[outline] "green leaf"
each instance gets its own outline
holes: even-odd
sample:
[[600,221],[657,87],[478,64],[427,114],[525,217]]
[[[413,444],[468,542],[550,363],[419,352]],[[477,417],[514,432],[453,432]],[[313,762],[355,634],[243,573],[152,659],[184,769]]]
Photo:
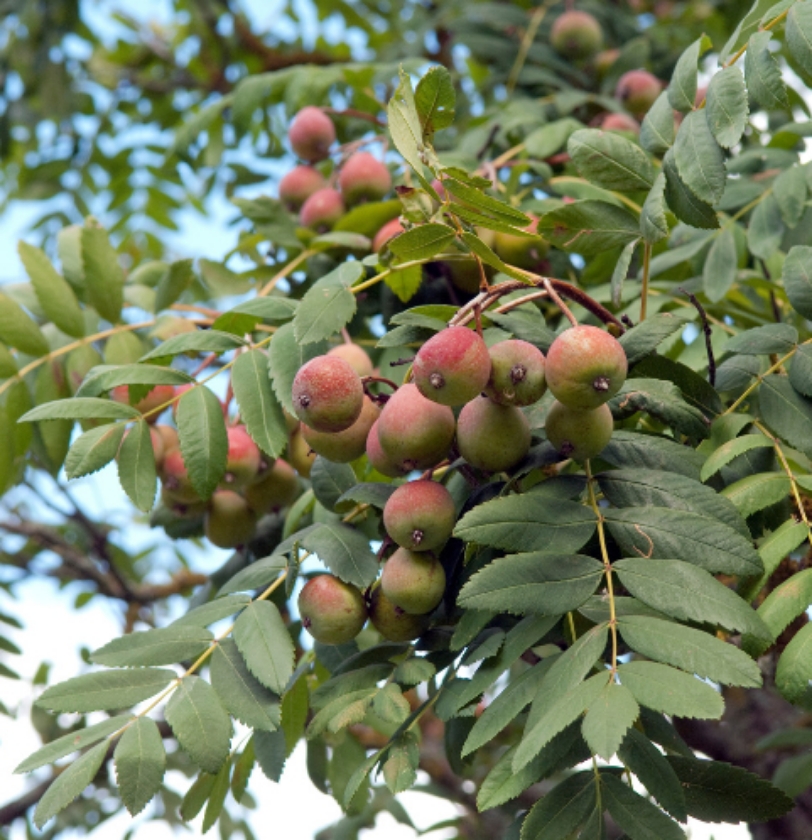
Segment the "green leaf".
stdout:
[[283,772],[287,755],[284,736],[281,731],[270,732],[262,731],[256,731],[253,737],[256,758],[264,775],[272,781],[279,782]]
[[119,366],[97,365],[84,379],[76,392],[76,397],[96,397],[120,385],[156,385],[161,384],[178,385],[194,382],[194,378],[182,371],[150,364],[128,364]]
[[387,106],[387,124],[394,144],[400,154],[413,170],[424,186],[429,188],[430,192],[435,194],[425,178],[420,153],[424,150],[420,118],[417,111],[414,94],[408,74],[401,67],[400,72],[400,82]]
[[778,202],[773,194],[767,194],[763,200],[757,205],[751,216],[747,233],[748,246],[751,252],[765,261],[773,256],[779,248],[785,232],[781,211]]
[[286,747],[288,755],[292,752],[297,742],[304,734],[307,718],[309,714],[309,693],[306,675],[302,675],[295,681],[285,693],[282,699],[282,730],[284,734]]
[[[517,235],[530,235],[523,233],[523,229],[530,225],[531,219],[525,214],[501,200],[486,194],[480,189],[452,176],[443,179],[443,186],[463,204],[463,210],[467,207],[484,217],[493,216],[501,223],[508,226],[518,228]],[[446,175],[450,171],[446,170]]]
[[755,688],[762,685],[761,673],[757,664],[738,648],[702,631],[655,618],[628,615],[618,618],[618,626],[622,636],[631,649],[650,659],[672,665],[686,671],[722,684]]
[[49,352],[48,343],[36,323],[15,300],[0,292],[0,339],[7,345],[27,354],[37,357],[43,356]]
[[72,479],[96,472],[115,458],[126,426],[121,423],[104,425],[86,432],[76,439],[67,454],[64,465],[67,478]]
[[509,555],[495,560],[474,575],[463,587],[458,598],[458,604],[465,609],[496,610],[502,612],[560,615],[581,605],[595,590],[604,573],[603,564],[593,558],[582,555],[549,554],[544,552]]
[[123,293],[125,278],[123,270],[118,260],[118,255],[110,243],[107,232],[91,217],[81,229],[81,249],[84,272],[84,284],[90,303],[102,317],[114,324],[119,320],[124,300]]
[[312,465],[310,479],[313,491],[317,501],[329,510],[336,510],[339,498],[356,486],[356,477],[352,466],[333,462],[321,456],[317,456]]
[[760,638],[769,638],[769,632],[753,609],[734,592],[701,568],[678,560],[658,560],[642,558],[627,558],[614,562],[613,569],[618,575],[624,587],[634,596],[653,608],[682,621],[690,620],[718,624],[727,629],[748,632]]
[[631,840],[685,840],[685,834],[678,825],[649,801],[615,776],[609,773],[601,773],[601,790],[603,803],[615,821]]
[[215,600],[201,605],[192,609],[184,615],[172,622],[170,626],[191,625],[202,627],[210,625],[235,614],[252,601],[248,595],[231,595],[226,597],[219,597]]
[[716,519],[693,512],[649,506],[606,511],[605,516],[610,533],[627,555],[658,558],[678,558],[708,571],[739,575],[759,574],[762,567],[761,560],[749,541],[730,527]]
[[773,184],[773,193],[780,210],[782,220],[787,227],[794,228],[800,220],[804,212],[807,194],[807,187],[803,168],[799,166],[793,166],[783,171],[776,179]]
[[207,386],[199,386],[184,392],[177,404],[177,423],[183,460],[194,489],[204,499],[210,497],[225,474],[228,442],[221,402]]
[[267,355],[258,348],[238,355],[231,372],[231,383],[240,411],[240,418],[254,441],[270,458],[275,459],[281,454],[288,442],[287,426],[283,412],[272,390],[269,375]]
[[768,47],[772,37],[771,31],[762,31],[753,34],[750,38],[745,57],[745,75],[749,94],[755,102],[766,110],[785,110],[789,108],[787,92],[778,63]]
[[197,676],[184,676],[170,698],[165,711],[165,717],[180,745],[200,768],[209,773],[216,773],[228,756],[231,736],[231,719],[221,705],[217,696],[209,683]]
[[[226,311],[215,320],[212,326],[215,330],[235,333],[239,335],[249,331],[261,320],[275,324],[290,320],[295,313],[300,301],[291,298],[278,296],[253,297]],[[237,328],[242,325],[242,329]]]
[[454,532],[457,537],[466,541],[513,551],[541,551],[561,553],[575,553],[590,539],[596,528],[594,513],[583,505],[565,500],[545,499],[533,493],[528,493],[495,499],[479,505],[467,513],[458,521]]
[[94,779],[105,758],[107,750],[107,743],[101,743],[89,750],[62,772],[58,776],[46,791],[38,803],[33,817],[35,825],[40,828],[50,819],[62,810],[81,794],[84,790]]
[[[670,148],[663,159],[663,169],[666,179],[665,197],[669,207],[678,218],[691,226],[704,229],[715,229],[720,226],[718,217],[711,205],[697,197],[690,187],[686,184],[678,170],[674,155],[674,149]],[[718,177],[718,170],[714,175],[714,185]],[[688,145],[686,134],[686,145]]]
[[525,790],[539,780],[539,767],[544,751],[518,773],[513,771],[512,764],[515,748],[511,748],[504,752],[488,773],[480,785],[477,795],[477,807],[480,812],[496,807],[517,797]]
[[585,255],[592,255],[615,248],[624,246],[640,236],[640,226],[637,218],[625,209],[606,202],[594,200],[585,200],[575,202],[542,215],[537,227],[538,233],[556,247]]
[[363,589],[370,585],[377,576],[379,564],[376,555],[370,550],[368,538],[350,526],[339,523],[327,523],[321,525],[308,533],[301,542],[304,547],[318,556],[333,574],[345,581]]
[[668,438],[616,429],[610,442],[601,454],[601,458],[616,467],[642,467],[661,470],[666,470],[689,477],[698,479],[703,457],[699,453]]
[[782,268],[782,277],[786,293],[792,307],[804,318],[812,319],[812,246],[796,245],[791,248],[787,255]]
[[229,593],[246,591],[264,588],[276,579],[286,568],[287,560],[283,555],[272,555],[255,562],[243,569],[227,581],[218,591],[218,598]]
[[721,491],[722,496],[732,501],[744,517],[748,517],[757,511],[762,510],[785,499],[790,492],[791,485],[789,477],[782,472],[772,472],[768,473],[759,473],[748,476],[726,487]]
[[384,282],[397,296],[401,302],[406,303],[414,296],[420,287],[423,277],[422,266],[415,265],[408,268],[400,269],[392,269],[388,275],[384,278]]
[[812,458],[812,402],[796,392],[787,377],[774,374],[763,379],[759,392],[759,407],[765,424],[776,434],[808,456]]
[[812,345],[801,345],[797,349],[790,363],[789,378],[794,389],[806,397],[812,397]]
[[46,420],[69,419],[121,419],[130,420],[140,418],[140,413],[131,406],[110,400],[95,398],[72,398],[51,401],[37,406],[24,414],[19,418],[18,422],[30,422]]
[[131,816],[138,814],[161,788],[166,765],[166,755],[161,735],[154,721],[146,717],[139,717],[126,729],[116,747],[114,755],[117,782],[122,800]]
[[706,108],[708,124],[715,139],[722,147],[729,149],[736,145],[743,135],[749,112],[745,83],[740,69],[734,65],[714,74],[708,86],[706,97]]
[[548,793],[537,801],[524,820],[521,832],[521,840],[567,840],[585,821],[595,806],[596,794],[594,773],[590,770],[573,774],[557,785]]
[[[738,589],[739,595],[747,602],[752,601],[761,590],[784,558],[789,554],[797,549],[807,538],[807,529],[804,523],[787,520],[781,526],[763,539],[759,547],[759,554],[764,565],[764,571],[760,576],[754,577],[741,582]],[[770,638],[765,627],[765,638]]]
[[740,767],[736,767],[723,762],[692,759],[679,756],[667,755],[666,759],[675,771],[682,785],[689,814],[704,821],[736,823],[741,821],[761,822],[779,818],[793,808],[792,800],[766,780]]
[[627,244],[622,251],[615,266],[610,282],[612,301],[614,305],[619,307],[621,302],[623,285],[626,279],[634,252],[640,240],[636,240]]
[[272,731],[278,728],[280,721],[280,706],[279,697],[271,692],[251,674],[233,639],[224,639],[216,646],[210,662],[210,670],[212,685],[226,710],[234,717],[254,730]]
[[671,715],[682,717],[712,719],[720,718],[724,710],[724,702],[721,696],[713,687],[693,676],[668,666],[653,662],[641,661],[633,661],[619,666],[618,673],[621,683],[631,691],[638,703],[649,708]]
[[293,671],[294,663],[294,651],[293,642],[278,609],[270,601],[255,601],[241,612],[234,626],[233,636],[250,672],[264,685],[279,694],[283,692]]
[[365,483],[356,484],[342,495],[338,500],[339,504],[344,502],[351,501],[356,503],[369,504],[381,510],[385,507],[387,501],[397,488],[393,485],[386,484],[375,482],[363,482]]
[[456,96],[450,73],[445,67],[435,66],[430,68],[420,80],[415,91],[415,104],[422,128],[424,139],[430,140],[432,135],[437,131],[452,125],[455,117],[455,104]]
[[583,127],[582,123],[571,117],[566,117],[546,124],[529,133],[524,141],[527,152],[531,157],[542,160],[549,157],[563,149],[573,132]]
[[790,9],[786,19],[785,32],[786,46],[793,60],[795,68],[802,76],[808,85],[812,79],[812,7],[795,2]]
[[651,154],[664,155],[673,144],[676,133],[673,110],[669,100],[668,90],[664,90],[658,97],[647,113],[641,125],[640,138],[641,146]]
[[720,301],[728,292],[736,279],[738,268],[735,238],[731,227],[725,226],[714,241],[706,258],[703,269],[703,288],[709,300],[714,303]]
[[588,708],[582,724],[582,734],[592,752],[608,761],[617,751],[626,733],[638,717],[640,709],[631,692],[623,685],[610,681]]
[[14,769],[13,773],[27,773],[95,743],[115,733],[133,718],[130,714],[121,714],[79,730],[73,731],[50,742],[30,755]]
[[697,91],[697,66],[701,55],[711,47],[710,39],[704,34],[682,53],[677,61],[668,90],[668,98],[673,109],[687,114],[693,109]]
[[98,664],[114,667],[149,666],[171,664],[198,657],[208,646],[214,637],[206,628],[192,626],[176,626],[131,633],[115,639],[90,654],[91,661]]
[[350,289],[351,285],[363,277],[364,269],[360,262],[353,261],[340,264],[336,269],[320,279],[305,293],[293,319],[293,330],[297,341],[302,344],[311,344],[320,342],[337,332],[349,322],[355,313],[357,306],[357,299]]
[[812,677],[812,624],[806,624],[796,633],[779,658],[775,678],[777,687],[783,696],[791,702],[796,703],[802,700],[809,690],[809,682]]
[[138,509],[147,512],[152,509],[155,497],[157,476],[152,438],[149,425],[142,420],[132,426],[118,451],[118,475],[121,486]]
[[606,189],[627,192],[652,189],[655,177],[654,167],[645,152],[629,140],[615,132],[607,132],[597,129],[583,129],[573,133],[568,140],[567,149],[580,175],[594,184]]
[[175,672],[166,669],[142,668],[88,673],[62,682],[47,689],[36,701],[36,706],[56,712],[85,712],[101,710],[126,708],[154,696],[176,678]]
[[709,205],[715,205],[720,201],[725,188],[726,176],[724,154],[715,139],[708,123],[707,115],[704,109],[687,113],[677,133],[673,149],[676,166],[682,180],[697,198]]
[[20,240],[18,244],[18,253],[32,284],[39,303],[46,316],[63,332],[74,337],[82,337],[85,333],[85,322],[83,313],[75,294],[69,283],[59,274],[41,249]]
[[195,279],[191,259],[183,259],[171,263],[168,271],[163,274],[156,288],[155,311],[158,312],[169,307],[178,300]]
[[812,569],[804,569],[782,583],[769,594],[758,608],[758,614],[770,631],[773,639],[777,638],[792,621],[808,609],[812,601]]
[[662,753],[656,748],[648,737],[633,727],[627,733],[618,751],[618,755],[625,766],[629,768],[649,792],[666,811],[681,822],[687,822],[687,812],[684,794],[677,775]]
[[292,398],[292,384],[298,370],[308,361],[327,352],[328,346],[326,341],[302,344],[297,340],[292,322],[280,327],[274,335],[269,348],[269,367],[273,390],[282,406],[291,414],[295,414]]
[[221,815],[224,803],[230,787],[230,776],[231,764],[229,755],[229,760],[223,763],[215,777],[213,786],[210,792],[203,821],[201,828],[204,834],[215,824]]
[[182,819],[189,821],[196,817],[205,805],[214,786],[216,775],[211,774],[201,771],[198,777],[187,791],[180,805],[179,812]]
[[775,4],[775,0],[754,0],[750,9],[741,20],[725,45],[719,57],[720,63],[725,63],[742,47],[746,45],[753,33],[758,31],[764,17]]
[[685,327],[687,322],[682,318],[671,313],[661,313],[656,314],[637,324],[620,336],[619,341],[627,357],[630,368],[650,354],[667,338]]
[[653,244],[667,237],[669,233],[669,227],[665,197],[666,180],[664,173],[659,172],[643,205],[640,220],[640,229],[647,243]]
[[139,361],[143,362],[155,359],[163,359],[177,355],[200,352],[220,354],[245,345],[246,343],[243,339],[226,332],[211,329],[182,333],[171,337],[143,356]]
[[803,753],[784,759],[777,767],[772,779],[773,784],[782,790],[789,796],[794,798],[800,796],[812,783],[812,753]]
[[388,751],[388,756],[383,765],[382,770],[385,782],[391,793],[395,794],[407,790],[413,786],[417,777],[417,770],[420,758],[420,748],[414,733],[407,731],[396,739]]
[[734,438],[723,444],[708,457],[702,468],[701,481],[706,481],[734,459],[740,455],[758,448],[772,448],[772,441],[760,433],[756,433]]

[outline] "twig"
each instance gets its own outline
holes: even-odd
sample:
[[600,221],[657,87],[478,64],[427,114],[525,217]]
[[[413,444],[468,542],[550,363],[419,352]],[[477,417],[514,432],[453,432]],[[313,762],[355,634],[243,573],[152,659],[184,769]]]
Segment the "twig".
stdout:
[[700,316],[702,323],[708,361],[708,380],[711,386],[715,386],[716,374],[716,365],[712,345],[712,331],[705,311],[702,305],[694,295],[683,287],[679,287],[679,290],[686,295],[697,310]]

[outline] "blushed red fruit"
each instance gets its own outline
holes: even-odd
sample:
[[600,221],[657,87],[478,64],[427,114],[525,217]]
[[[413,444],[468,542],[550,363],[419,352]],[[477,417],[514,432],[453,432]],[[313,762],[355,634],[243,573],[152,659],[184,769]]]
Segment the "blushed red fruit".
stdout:
[[631,113],[637,116],[642,116],[650,109],[662,90],[662,84],[660,80],[648,71],[638,69],[624,73],[618,81],[615,93],[616,98],[620,100]]
[[613,431],[613,418],[608,405],[604,404],[593,410],[580,410],[570,408],[555,400],[547,413],[545,427],[548,440],[560,454],[579,462],[595,457],[602,451],[609,442]]
[[382,450],[391,463],[404,474],[416,469],[423,470],[436,466],[447,455],[453,439],[455,426],[454,415],[450,408],[427,399],[421,394],[416,385],[410,383],[402,386],[393,394],[385,405],[377,423],[378,438]]
[[606,115],[601,122],[601,129],[608,131],[622,131],[631,133],[638,135],[640,131],[640,124],[632,117],[627,114],[613,112]]
[[421,479],[407,483],[397,488],[389,498],[383,510],[383,522],[388,535],[400,546],[416,552],[429,551],[441,547],[451,536],[456,520],[456,510],[452,496],[444,486],[434,481]]
[[331,119],[320,109],[314,106],[307,106],[298,112],[291,123],[288,133],[288,137],[294,153],[300,158],[310,163],[314,163],[324,159],[328,156],[331,145],[335,142],[336,137],[335,128]]
[[493,248],[499,257],[506,263],[520,268],[531,269],[538,266],[539,262],[544,259],[549,251],[549,243],[541,236],[537,234],[538,217],[534,217],[531,223],[524,229],[529,233],[535,234],[531,237],[523,237],[513,234],[498,231],[495,233]]
[[314,167],[300,165],[291,170],[281,179],[279,186],[279,198],[290,211],[298,211],[309,197],[318,190],[327,186],[327,182],[323,175]]
[[349,428],[339,432],[319,432],[304,424],[301,428],[301,433],[304,440],[313,451],[335,463],[348,463],[357,459],[365,453],[367,439],[372,426],[377,420],[381,410],[368,397],[364,397],[362,411],[358,418]]
[[211,542],[221,548],[235,548],[248,542],[254,535],[258,516],[249,506],[244,497],[231,490],[218,490],[213,495],[204,519],[204,533]]
[[607,74],[609,70],[618,58],[620,54],[620,50],[616,49],[609,49],[599,52],[594,58],[593,64],[598,75],[602,78]]
[[243,487],[257,479],[262,461],[262,453],[243,425],[229,427],[227,431],[228,447],[226,469],[223,479],[223,484],[234,489]]
[[430,621],[425,615],[411,615],[395,605],[386,596],[381,589],[380,582],[376,582],[370,594],[369,619],[377,631],[386,639],[393,642],[406,642],[415,639],[428,629]]
[[292,400],[295,412],[301,421],[315,430],[325,432],[338,432],[348,428],[358,419],[363,406],[364,390],[359,376],[347,361],[336,356],[323,355],[314,358],[301,367],[295,376],[292,387]]
[[516,339],[509,339],[492,345],[489,351],[491,362],[491,374],[484,392],[494,401],[501,405],[527,406],[536,402],[546,392],[545,363],[544,354],[536,347],[528,342]]
[[579,325],[563,331],[550,346],[547,356],[546,375],[548,387],[557,400],[569,407],[583,410],[596,408],[606,402],[618,392],[624,383],[627,372],[627,359],[623,348],[617,340],[606,331],[590,325]]
[[345,210],[343,199],[339,192],[329,187],[325,187],[316,191],[307,198],[300,210],[299,221],[302,226],[321,232],[331,230],[344,214]]
[[366,445],[366,454],[370,464],[374,469],[383,475],[390,477],[399,477],[405,474],[408,470],[401,469],[394,461],[385,454],[381,446],[378,435],[378,421],[376,420],[373,424],[368,435]]
[[373,365],[371,359],[363,348],[357,344],[353,343],[344,343],[331,348],[326,355],[341,358],[348,362],[360,377],[373,375]]
[[366,152],[358,152],[349,157],[342,167],[338,177],[338,184],[347,204],[353,205],[362,201],[377,200],[382,198],[391,190],[392,184],[391,174],[385,165],[372,155]]
[[530,448],[531,436],[528,421],[518,407],[498,405],[487,397],[481,395],[465,405],[459,415],[457,426],[457,445],[463,458],[474,467],[490,472],[498,472],[512,468],[524,458]]
[[348,642],[355,638],[362,629],[367,617],[367,609],[360,591],[354,586],[343,581],[332,575],[324,574],[313,578],[307,582],[299,594],[298,607],[303,625],[316,640],[324,644],[336,645]]
[[391,220],[378,230],[373,239],[372,249],[375,253],[380,252],[383,247],[389,240],[402,233],[404,229],[399,219],[396,218]]
[[246,487],[242,494],[253,511],[261,515],[289,506],[298,497],[300,489],[299,480],[292,466],[282,459],[277,459],[269,469],[262,479]]
[[430,338],[418,351],[413,364],[414,381],[423,396],[442,405],[453,406],[464,404],[481,392],[487,383],[490,375],[491,363],[487,347],[478,333],[466,327],[457,326],[445,329]]
[[[150,412],[171,400],[175,392],[174,387],[170,385],[156,385],[140,400],[134,404],[134,408],[142,414]],[[129,404],[129,386],[123,385],[114,388],[111,393],[112,400],[120,403]],[[159,413],[148,415],[145,419],[150,423],[157,423]]]
[[180,448],[169,450],[165,455],[162,467],[161,476],[163,483],[163,491],[167,498],[174,502],[192,504],[200,501],[200,496],[194,488],[188,473]]
[[381,577],[381,588],[388,599],[396,606],[413,615],[422,615],[430,612],[439,604],[445,590],[446,576],[442,565],[433,554],[425,552],[414,552],[402,547],[397,549],[385,563]]
[[575,59],[583,59],[596,54],[601,48],[603,44],[603,31],[597,19],[587,12],[576,10],[571,10],[563,13],[554,21],[550,34],[550,43],[558,53],[566,58]]
[[288,460],[292,467],[304,478],[309,478],[313,463],[316,457],[316,453],[312,450],[303,437],[300,424],[298,428],[290,435],[287,453]]

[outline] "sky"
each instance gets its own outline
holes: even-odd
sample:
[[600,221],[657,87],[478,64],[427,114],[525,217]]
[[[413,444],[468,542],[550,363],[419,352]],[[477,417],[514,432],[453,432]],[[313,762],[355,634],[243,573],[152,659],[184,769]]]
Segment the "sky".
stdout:
[[[18,711],[18,721],[0,715],[0,800],[7,803],[28,789],[35,777],[11,776],[13,767],[41,745],[36,733],[26,722],[32,700],[30,680],[43,660],[51,663],[50,683],[74,676],[85,669],[78,652],[81,647],[92,649],[121,633],[121,617],[116,607],[102,598],[94,599],[78,614],[71,606],[82,585],[72,584],[60,590],[52,581],[37,579],[17,588],[18,602],[0,601],[0,608],[20,615],[26,628],[12,635],[26,652],[24,658],[9,657],[9,663],[25,677],[18,683],[3,681],[3,699]],[[306,776],[304,748],[300,745],[289,761],[281,784],[271,783],[256,767],[249,788],[260,805],[250,820],[255,827],[273,825],[274,836],[305,840],[340,817],[340,810],[333,799],[317,791]],[[211,201],[205,217],[190,210],[177,218],[181,230],[169,236],[170,246],[179,253],[188,252],[188,242],[194,242],[193,256],[219,260],[233,245],[234,231],[225,225],[233,211],[225,200]],[[80,499],[86,500],[99,517],[111,520],[129,516],[130,504],[118,486],[112,465],[95,475],[72,483],[72,489]],[[25,279],[15,246],[41,208],[18,203],[0,226],[0,252],[5,256],[0,282],[18,282]],[[176,837],[165,824],[137,818],[134,824],[125,813],[83,836],[96,840],[119,840],[133,824],[138,825],[135,838],[160,840]],[[419,829],[455,815],[452,804],[424,794],[408,793],[400,796]],[[745,827],[705,826],[691,822],[690,840],[742,840],[750,836]],[[362,832],[365,839],[412,840],[417,834],[382,814],[374,830]],[[206,551],[186,545],[197,569],[207,571],[216,568],[229,553],[212,548]],[[148,19],[166,19],[166,4],[161,0],[139,0],[138,5],[126,4],[127,11]],[[271,24],[278,4],[255,0],[243,0],[243,4],[260,26]],[[86,8],[92,10],[99,26],[106,26],[107,10],[116,3],[83,1]],[[162,532],[143,532],[134,537],[142,541],[159,542]],[[200,816],[182,836],[201,837]],[[20,823],[11,832],[9,840],[25,840],[25,831]],[[189,785],[184,777],[169,780],[182,794]],[[438,840],[454,836],[454,832],[442,831],[430,835]],[[308,19],[306,4],[302,4],[305,27]]]

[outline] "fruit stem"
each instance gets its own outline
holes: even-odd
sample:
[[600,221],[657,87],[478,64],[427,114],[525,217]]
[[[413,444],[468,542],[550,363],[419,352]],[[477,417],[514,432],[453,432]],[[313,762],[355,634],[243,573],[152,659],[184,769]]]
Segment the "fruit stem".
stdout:
[[271,292],[278,282],[294,271],[299,265],[318,253],[315,249],[306,249],[289,262],[269,280],[257,294],[257,297],[263,297]]
[[578,322],[571,311],[566,305],[554,289],[549,279],[547,278],[542,278],[542,282],[550,297],[559,308],[564,315],[570,322],[573,327],[578,326]]

